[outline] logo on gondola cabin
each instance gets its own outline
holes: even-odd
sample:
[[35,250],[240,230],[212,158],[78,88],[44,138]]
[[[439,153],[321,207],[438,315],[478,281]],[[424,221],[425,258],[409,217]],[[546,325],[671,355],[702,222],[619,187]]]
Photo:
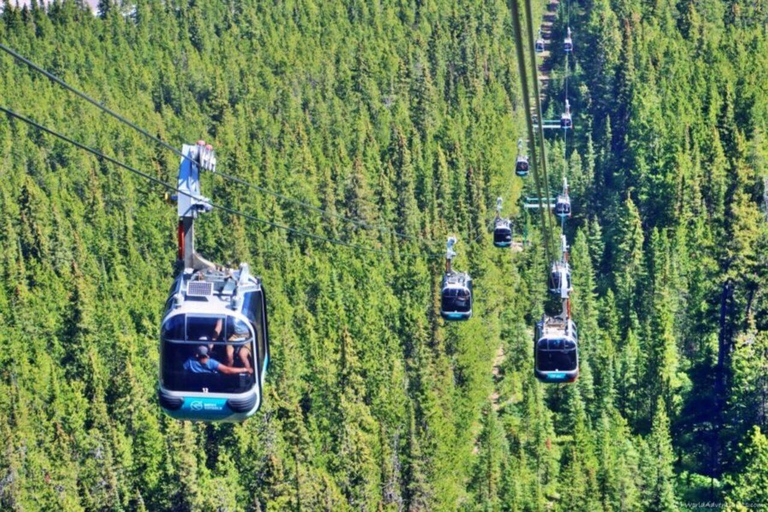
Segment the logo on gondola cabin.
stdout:
[[203,403],[200,401],[194,401],[190,403],[190,408],[195,411],[201,411],[203,408]]

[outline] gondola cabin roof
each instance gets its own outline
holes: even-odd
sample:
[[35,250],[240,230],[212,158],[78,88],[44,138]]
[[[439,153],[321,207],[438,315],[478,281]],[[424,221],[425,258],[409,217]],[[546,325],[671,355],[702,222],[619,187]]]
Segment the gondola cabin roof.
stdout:
[[460,288],[467,287],[471,280],[470,276],[464,272],[452,272],[444,275],[443,286],[445,288]]
[[554,339],[569,336],[575,339],[577,338],[577,333],[574,321],[558,316],[551,317],[546,315],[540,325],[540,339]]
[[168,300],[171,313],[229,314],[240,309],[242,304],[237,303],[237,297],[241,297],[246,292],[261,291],[261,284],[258,278],[250,274],[247,265],[243,265],[239,270],[226,269],[222,270],[210,269],[197,270],[185,269],[175,280]]

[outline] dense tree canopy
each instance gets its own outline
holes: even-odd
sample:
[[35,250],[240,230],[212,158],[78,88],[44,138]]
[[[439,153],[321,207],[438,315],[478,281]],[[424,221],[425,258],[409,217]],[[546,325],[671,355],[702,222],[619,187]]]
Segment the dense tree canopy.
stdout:
[[[526,133],[509,8],[505,0],[345,1],[143,0],[124,4],[104,0],[96,17],[77,0],[21,9],[5,4],[0,19],[0,41],[177,147],[202,138],[216,146],[220,169],[256,185],[308,203],[325,213],[206,174],[203,192],[216,201],[254,216],[381,253],[325,243],[218,211],[201,218],[197,228],[198,250],[221,265],[248,261],[269,292],[272,360],[262,410],[241,425],[211,425],[175,421],[163,415],[156,400],[159,324],[175,261],[175,212],[157,186],[5,116],[0,121],[0,506],[8,510],[682,510],[687,502],[716,501],[738,511],[765,498],[768,416],[768,363],[765,205],[768,44],[765,2],[590,0],[560,2],[552,32],[552,79],[545,93],[546,118],[558,115],[562,105],[564,59],[557,50],[569,23],[575,37],[569,89],[575,128],[565,147],[560,134],[547,138],[553,183],[568,175],[575,214],[565,228],[572,246],[574,316],[580,330],[581,378],[573,385],[542,385],[532,376],[532,323],[542,314],[547,269],[538,221],[519,207],[521,196],[534,194],[533,180],[514,177],[515,142]],[[0,58],[0,103],[170,183],[175,179],[177,157],[3,54]],[[476,285],[475,317],[467,323],[447,324],[437,315],[444,239],[451,232],[458,236],[456,268],[470,270]],[[487,231],[497,195],[531,243],[521,253],[495,249]]]

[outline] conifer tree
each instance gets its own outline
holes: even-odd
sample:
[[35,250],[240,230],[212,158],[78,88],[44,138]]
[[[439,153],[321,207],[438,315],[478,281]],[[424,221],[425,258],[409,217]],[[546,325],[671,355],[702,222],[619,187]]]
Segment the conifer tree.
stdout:
[[643,502],[646,509],[665,511],[674,511],[679,510],[674,488],[675,483],[673,466],[674,456],[669,430],[669,421],[666,411],[666,405],[663,399],[658,399],[652,423],[652,430],[647,442],[643,447],[643,455],[641,459],[641,473],[644,483],[643,494]]
[[755,426],[751,431],[738,457],[741,471],[727,479],[729,490],[726,495],[726,510],[741,511],[749,510],[755,504],[765,503],[768,498],[768,440],[759,427]]
[[622,207],[621,216],[615,235],[613,261],[616,262],[613,271],[615,281],[616,299],[619,305],[623,329],[630,327],[630,315],[636,310],[636,306],[642,303],[639,293],[638,285],[644,281],[643,253],[644,235],[638,210],[631,198],[627,197]]

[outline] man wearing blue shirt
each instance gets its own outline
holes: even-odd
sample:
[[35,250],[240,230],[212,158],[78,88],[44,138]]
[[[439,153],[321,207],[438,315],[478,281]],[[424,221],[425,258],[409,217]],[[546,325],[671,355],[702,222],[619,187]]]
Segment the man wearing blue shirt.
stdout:
[[183,368],[187,371],[198,374],[207,374],[220,373],[228,375],[246,373],[253,374],[253,368],[237,368],[222,364],[216,360],[209,357],[209,348],[205,345],[201,345],[197,347],[194,357],[191,357],[184,363]]

